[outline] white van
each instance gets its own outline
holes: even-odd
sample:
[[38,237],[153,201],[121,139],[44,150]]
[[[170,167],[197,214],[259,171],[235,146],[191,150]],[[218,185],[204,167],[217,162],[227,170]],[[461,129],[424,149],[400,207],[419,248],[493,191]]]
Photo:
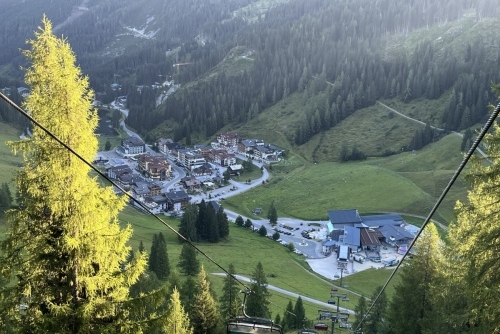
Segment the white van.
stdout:
[[359,254],[354,254],[353,256],[353,260],[359,263],[363,263],[365,259],[365,257]]

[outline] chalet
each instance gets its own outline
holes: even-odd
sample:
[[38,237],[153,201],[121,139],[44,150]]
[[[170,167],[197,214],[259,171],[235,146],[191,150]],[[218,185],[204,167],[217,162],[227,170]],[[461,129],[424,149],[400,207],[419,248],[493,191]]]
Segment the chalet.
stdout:
[[182,191],[172,191],[165,193],[165,195],[167,199],[168,207],[168,211],[180,211],[184,209],[187,205],[189,202],[190,198],[186,192],[181,190]]
[[154,201],[149,197],[140,197],[138,198],[137,199],[137,203],[135,200],[133,203],[136,207],[142,210],[153,213],[153,214],[157,214],[161,213],[163,207]]
[[229,170],[230,175],[240,175],[240,174],[243,170],[243,166],[240,164],[236,164],[228,167],[228,172]]
[[238,153],[245,155],[252,156],[254,156],[256,148],[259,146],[264,146],[264,141],[262,140],[252,139],[248,139],[246,140],[242,140],[238,143],[238,147],[237,149]]
[[158,180],[162,181],[168,179],[171,174],[171,166],[165,158],[161,156],[153,156],[149,154],[142,154],[137,157],[139,171],[148,177],[154,180]]
[[146,152],[146,146],[144,142],[140,139],[137,137],[132,136],[127,139],[122,141],[122,148],[124,152],[125,155],[134,155],[141,154]]
[[213,173],[212,167],[209,163],[205,163],[200,166],[195,168],[192,170],[192,174],[197,176],[210,175]]
[[120,165],[118,166],[114,166],[107,169],[107,175],[110,179],[114,179],[114,180],[118,179],[118,177],[124,174],[130,174],[130,176],[133,172],[129,166],[127,165]]
[[156,203],[159,207],[160,207],[161,211],[168,211],[168,200],[164,193],[159,195],[151,196],[145,198],[147,201]]
[[210,160],[214,162],[214,163],[224,167],[230,166],[236,164],[236,159],[235,155],[231,153],[227,153],[227,151],[223,150],[211,150],[210,155]]
[[155,183],[151,183],[142,181],[138,182],[135,182],[133,187],[132,188],[132,193],[133,197],[137,198],[138,197],[142,197],[157,196],[161,194],[161,186]]
[[259,160],[272,161],[276,161],[277,159],[276,151],[272,149],[268,146],[262,146],[260,145],[255,147],[254,151],[254,155],[255,159]]
[[203,145],[195,145],[194,148],[196,152],[197,152],[207,161],[211,160],[210,155],[211,155],[211,151],[213,150],[211,146]]
[[217,141],[220,146],[229,149],[236,148],[240,140],[240,138],[236,132],[224,132],[226,133],[222,133],[217,136]]
[[167,146],[167,144],[173,143],[173,142],[170,138],[166,139],[164,138],[160,138],[159,140],[158,138],[157,145],[158,149],[161,153],[166,154],[168,153]]
[[175,160],[178,159],[178,151],[185,148],[183,146],[176,142],[171,142],[173,143],[166,143],[165,146],[165,154],[166,154],[168,158]]
[[191,190],[197,189],[201,188],[201,181],[200,181],[193,176],[187,176],[183,178],[182,178],[180,182],[183,184],[186,189]]

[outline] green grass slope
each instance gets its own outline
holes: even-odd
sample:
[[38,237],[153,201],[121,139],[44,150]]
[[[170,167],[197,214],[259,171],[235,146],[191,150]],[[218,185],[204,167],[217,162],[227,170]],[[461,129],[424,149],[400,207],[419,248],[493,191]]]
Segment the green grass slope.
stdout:
[[[449,135],[440,141],[432,144],[420,151],[413,153],[408,152],[385,158],[373,158],[362,162],[305,164],[289,173],[275,172],[270,182],[264,186],[257,188],[238,196],[225,199],[225,205],[252,218],[252,212],[255,207],[262,207],[264,217],[270,204],[274,200],[279,215],[303,219],[326,220],[327,210],[356,208],[362,212],[397,212],[427,216],[435,201],[449,181],[462,159],[462,154],[459,150],[461,139],[455,135]],[[442,204],[435,219],[447,222],[453,219],[453,207],[456,200],[465,198],[465,187],[461,178]]]

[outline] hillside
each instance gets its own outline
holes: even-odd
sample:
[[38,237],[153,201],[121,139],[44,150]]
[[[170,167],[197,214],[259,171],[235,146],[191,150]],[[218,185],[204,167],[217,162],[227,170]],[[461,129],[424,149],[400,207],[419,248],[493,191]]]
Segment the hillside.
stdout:
[[[463,130],[482,122],[487,114],[486,105],[494,99],[488,90],[492,82],[500,81],[498,70],[500,39],[493,32],[499,29],[499,5],[494,1],[455,1],[453,5],[436,0],[406,4],[391,0],[374,2],[365,0],[348,1],[242,0],[229,2],[192,0],[168,3],[159,0],[53,1],[45,5],[28,0],[21,3],[6,2],[0,17],[8,28],[0,37],[5,50],[0,58],[0,87],[22,86],[22,73],[18,70],[24,61],[18,49],[27,47],[23,42],[31,36],[44,12],[50,17],[57,32],[67,37],[99,98],[106,104],[121,95],[128,95],[130,114],[127,123],[151,141],[160,137],[169,137],[186,143],[207,141],[222,130],[235,130],[258,133],[260,128],[267,130],[261,138],[269,141],[281,136],[281,146],[296,148],[308,161],[334,161],[338,159],[339,145],[331,146],[341,136],[351,150],[354,146],[369,156],[378,156],[399,152],[402,148],[413,149],[417,128],[409,126],[405,134],[405,124],[391,119],[378,131],[356,131],[348,128],[359,121],[344,122],[348,117],[365,108],[374,106],[376,100],[390,101],[396,109],[411,109],[408,115],[448,130]],[[157,97],[167,90],[158,84],[171,80],[182,87],[159,106],[155,102]],[[278,127],[272,130],[265,124],[271,120]],[[120,90],[112,90],[111,83],[120,84]],[[368,121],[365,110],[358,117]]]

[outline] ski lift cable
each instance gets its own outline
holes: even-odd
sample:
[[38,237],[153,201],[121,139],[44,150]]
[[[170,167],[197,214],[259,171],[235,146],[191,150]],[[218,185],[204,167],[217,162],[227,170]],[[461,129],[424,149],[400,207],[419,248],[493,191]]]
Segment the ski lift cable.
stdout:
[[[216,261],[194,244],[188,239],[182,235],[157,215],[150,210],[145,204],[139,201],[127,192],[119,185],[117,184],[70,147],[44,126],[0,91],[0,98],[2,99],[38,127],[75,156],[81,161],[119,190],[132,201],[142,208],[146,212],[158,220],[162,224],[170,230],[185,242],[186,242],[203,256],[211,262],[237,282],[244,287],[244,289],[255,293],[240,280],[232,274]],[[276,304],[269,300],[268,301],[270,304],[294,316],[297,316],[295,314]]]
[[395,275],[398,270],[409,253],[411,249],[426,227],[453,185],[478,147],[480,143],[487,133],[500,113],[500,103],[498,103],[496,107],[483,127],[474,142],[458,167],[447,185],[426,218],[422,226],[413,240],[408,247],[408,249],[401,258],[400,262],[396,265],[395,269],[391,274],[364,316],[361,320],[354,332],[356,332],[360,327],[370,313],[372,309],[377,302],[379,298]]

